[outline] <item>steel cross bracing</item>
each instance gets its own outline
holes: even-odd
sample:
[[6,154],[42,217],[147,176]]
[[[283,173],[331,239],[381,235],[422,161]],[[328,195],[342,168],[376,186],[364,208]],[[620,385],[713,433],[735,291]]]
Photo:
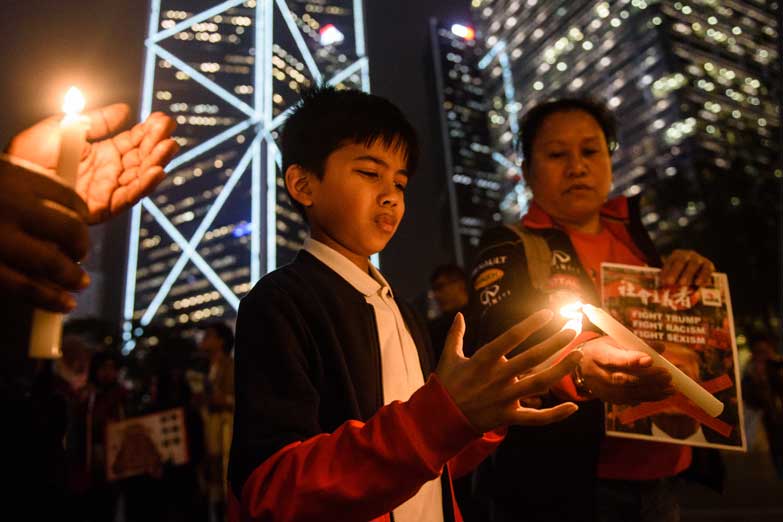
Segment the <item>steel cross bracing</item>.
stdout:
[[[141,111],[142,121],[151,113],[156,81],[156,60],[163,59],[229,105],[243,114],[246,119],[174,158],[167,167],[168,172],[182,167],[243,132],[254,128],[255,136],[246,147],[238,164],[190,238],[185,238],[150,198],[145,198],[132,209],[124,308],[123,338],[126,352],[134,347],[131,332],[135,307],[135,294],[142,209],[148,212],[180,249],[181,253],[139,321],[141,328],[150,323],[187,263],[191,261],[234,310],[238,308],[239,298],[197,251],[199,243],[209,229],[234,188],[243,176],[251,176],[250,284],[254,283],[266,272],[276,268],[276,228],[277,170],[281,163],[280,153],[271,133],[284,123],[288,110],[273,117],[273,98],[272,61],[275,42],[274,21],[275,12],[281,16],[303,59],[314,83],[326,82],[335,86],[358,72],[362,90],[369,92],[369,65],[365,50],[362,0],[353,0],[353,19],[355,39],[355,60],[346,64],[342,70],[328,78],[324,77],[289,9],[285,0],[256,0],[254,9],[255,47],[253,105],[248,104],[171,52],[161,47],[161,43],[198,23],[206,21],[234,7],[252,5],[248,0],[227,0],[195,14],[164,30],[160,29],[161,0],[151,0]],[[262,216],[262,207],[267,209],[266,216]],[[262,257],[266,258],[266,266],[262,267]],[[372,260],[378,264],[377,256]]]

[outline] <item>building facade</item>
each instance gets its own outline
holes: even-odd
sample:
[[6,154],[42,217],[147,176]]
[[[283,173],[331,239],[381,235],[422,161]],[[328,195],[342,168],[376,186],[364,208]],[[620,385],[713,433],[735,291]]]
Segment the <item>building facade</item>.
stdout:
[[178,122],[175,138],[182,148],[167,168],[168,176],[155,191],[132,210],[124,311],[123,338],[129,350],[150,323],[170,328],[212,319],[233,319],[240,299],[264,273],[291,259],[307,235],[303,220],[290,205],[282,181],[277,139],[288,110],[297,100],[302,89],[325,82],[336,86],[369,90],[369,68],[365,53],[362,2],[358,0],[227,0],[151,0],[142,103],[142,118],[157,109],[171,114]]
[[[491,107],[489,119],[496,151],[517,164],[521,159],[515,143],[517,118],[533,105],[553,97],[586,95],[604,101],[619,120],[619,146],[614,155],[614,194],[643,195],[643,221],[663,253],[682,246],[699,250],[714,260],[719,270],[728,272],[740,314],[777,321],[777,237],[781,175],[778,145],[780,89],[778,2],[761,0],[688,0],[684,1],[606,0],[573,3],[563,0],[472,0],[472,9],[484,50],[479,65],[485,76]],[[523,186],[506,195],[508,213],[518,215],[526,197]]]
[[510,188],[512,177],[504,176],[493,156],[488,117],[488,98],[478,65],[481,47],[476,41],[472,27],[460,25],[447,27],[433,18],[430,24],[431,32],[433,67],[445,171],[443,186],[447,189],[450,223],[454,247],[454,261],[461,266],[466,266],[474,257],[483,231],[501,221],[500,205],[502,194]]

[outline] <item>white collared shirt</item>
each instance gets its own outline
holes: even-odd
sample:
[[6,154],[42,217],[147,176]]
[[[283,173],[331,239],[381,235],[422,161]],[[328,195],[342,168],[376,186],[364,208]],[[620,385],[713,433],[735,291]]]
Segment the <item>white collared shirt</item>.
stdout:
[[[379,271],[370,263],[369,273],[365,272],[344,256],[328,246],[311,238],[306,238],[303,248],[334,271],[365,296],[366,301],[373,307],[381,353],[382,386],[385,405],[395,401],[407,401],[415,391],[425,383],[415,344],[401,315],[390,287]],[[420,490],[410,499],[393,510],[395,522],[443,522],[442,499],[442,491],[440,477],[424,484]]]

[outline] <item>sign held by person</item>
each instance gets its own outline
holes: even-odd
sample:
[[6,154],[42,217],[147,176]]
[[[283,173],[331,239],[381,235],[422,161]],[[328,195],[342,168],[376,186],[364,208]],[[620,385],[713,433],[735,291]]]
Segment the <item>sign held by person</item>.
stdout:
[[629,405],[606,404],[606,433],[612,436],[742,451],[746,450],[738,359],[728,281],[726,274],[714,273],[712,285],[706,287],[664,286],[659,279],[660,270],[654,268],[604,263],[602,267],[602,307],[638,337],[662,352],[662,356],[723,403],[723,412],[715,418],[680,393],[661,401]]

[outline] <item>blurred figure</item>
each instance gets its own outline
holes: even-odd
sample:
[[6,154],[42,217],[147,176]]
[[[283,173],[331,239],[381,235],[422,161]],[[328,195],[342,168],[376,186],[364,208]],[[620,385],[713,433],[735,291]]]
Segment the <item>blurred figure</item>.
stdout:
[[195,344],[178,333],[155,332],[160,341],[143,359],[145,366],[141,372],[146,383],[143,387],[146,400],[138,400],[135,416],[182,408],[184,415],[188,462],[179,466],[165,460],[160,474],[149,473],[128,478],[124,482],[126,522],[207,522],[207,504],[198,472],[204,456],[204,446],[203,419],[186,377],[186,370],[191,364],[196,348]]
[[65,395],[79,396],[84,394],[88,385],[90,364],[92,353],[90,346],[78,336],[72,335],[65,335],[62,340],[62,358],[53,361],[53,371],[57,382],[56,386],[63,391]]
[[[108,482],[106,477],[105,436],[108,423],[125,417],[126,392],[118,380],[120,362],[119,357],[109,352],[96,352],[89,364],[89,380],[79,393],[70,401],[69,423],[65,439],[65,448],[67,463],[67,483],[70,499],[68,517],[74,520],[96,522],[114,519],[120,492],[119,486]],[[66,338],[63,348],[65,359],[66,347],[68,352],[87,348],[79,338]]]
[[209,360],[209,367],[203,400],[202,399],[205,431],[206,459],[206,467],[205,472],[210,508],[216,520],[221,521],[225,519],[227,487],[227,467],[232,435],[234,407],[234,362],[230,355],[234,345],[234,336],[230,327],[222,322],[212,322],[203,326],[203,335],[198,347],[206,354]]
[[447,334],[456,313],[461,312],[465,314],[469,299],[465,271],[460,267],[453,264],[447,264],[436,267],[430,277],[430,284],[433,297],[438,307],[440,315],[428,323],[429,330],[433,348],[436,353],[436,360],[439,358],[445,342]]
[[770,336],[759,336],[751,340],[750,344],[752,356],[743,381],[743,394],[745,402],[752,408],[761,411],[763,427],[766,432],[770,455],[778,476],[783,480],[783,356],[777,351],[775,339]]

